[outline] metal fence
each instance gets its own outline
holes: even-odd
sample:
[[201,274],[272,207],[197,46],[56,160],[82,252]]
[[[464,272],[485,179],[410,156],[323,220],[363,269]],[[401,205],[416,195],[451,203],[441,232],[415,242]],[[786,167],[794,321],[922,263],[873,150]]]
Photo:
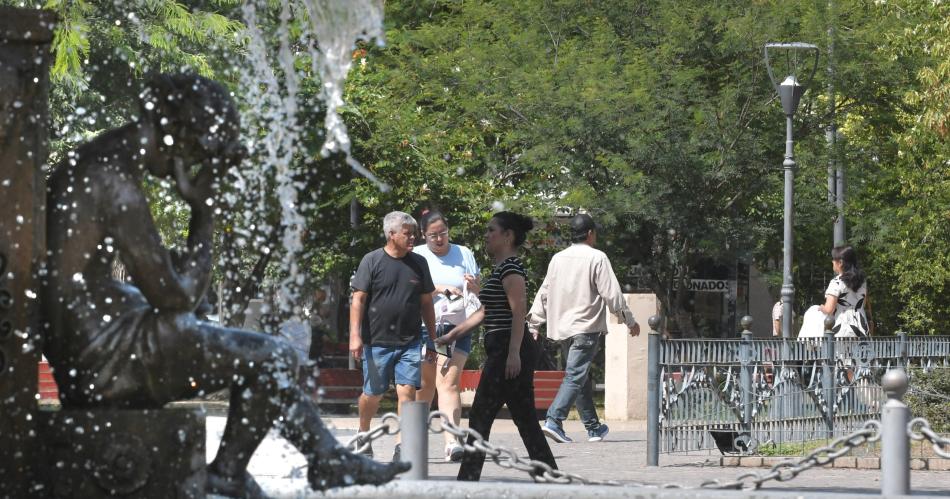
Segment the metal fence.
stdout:
[[886,397],[881,386],[881,378],[888,369],[901,367],[910,372],[950,367],[950,337],[898,335],[894,337],[861,339],[835,338],[829,330],[824,338],[793,340],[751,338],[751,318],[745,318],[742,338],[733,340],[699,339],[663,339],[657,334],[651,334],[650,390],[659,410],[648,416],[651,421],[659,420],[659,452],[676,453],[717,449],[725,453],[748,454],[776,446],[783,454],[803,453],[816,443],[859,430],[866,421],[879,415]]
[[[781,460],[765,472],[745,472],[737,476],[707,480],[697,485],[674,483],[655,484],[610,480],[594,480],[560,469],[555,469],[543,462],[523,458],[512,449],[493,444],[476,431],[451,423],[449,416],[441,412],[427,412],[430,404],[412,401],[402,403],[402,417],[391,413],[383,416],[381,425],[366,432],[357,433],[345,446],[355,452],[380,437],[401,433],[404,451],[400,456],[411,463],[411,468],[403,478],[411,480],[428,480],[428,434],[448,432],[463,442],[466,453],[480,453],[501,467],[525,472],[536,482],[551,484],[577,484],[601,486],[691,490],[710,489],[733,489],[756,490],[773,481],[786,482],[813,468],[832,465],[836,460],[872,445],[880,444],[881,456],[880,484],[882,496],[905,496],[911,493],[910,441],[914,440],[931,445],[934,454],[950,459],[950,438],[943,438],[934,432],[925,418],[911,418],[910,409],[902,400],[909,387],[909,380],[903,369],[897,368],[884,373],[880,382],[887,399],[881,405],[880,419],[871,418],[861,424],[857,430],[838,437],[801,457]],[[650,354],[659,354],[659,337],[653,330],[650,341]],[[622,496],[601,489],[588,495],[594,496]],[[535,494],[520,494],[535,497],[550,497],[552,491],[544,489]],[[651,439],[656,442],[656,430],[648,432],[648,447]],[[416,495],[425,495],[425,490],[413,490]],[[658,394],[651,402],[658,402]],[[651,326],[655,328],[654,321],[651,317]]]

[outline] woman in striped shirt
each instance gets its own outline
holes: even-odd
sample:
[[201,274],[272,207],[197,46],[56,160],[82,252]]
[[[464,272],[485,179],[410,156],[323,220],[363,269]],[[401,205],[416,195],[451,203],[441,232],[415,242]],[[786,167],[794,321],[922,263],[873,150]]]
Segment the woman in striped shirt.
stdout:
[[[530,218],[511,212],[498,212],[490,220],[486,234],[486,248],[493,258],[495,266],[490,276],[484,283],[478,296],[483,307],[447,334],[437,339],[439,343],[449,344],[472,331],[479,323],[484,323],[484,341],[486,358],[469,417],[469,427],[488,439],[491,427],[502,405],[506,404],[517,427],[531,459],[543,462],[556,469],[556,463],[536,417],[533,387],[533,374],[539,351],[536,341],[526,330],[525,318],[527,311],[525,270],[517,254],[533,224]],[[458,480],[479,481],[485,456],[482,452],[465,453],[458,475]],[[467,443],[472,444],[475,438],[470,437]]]

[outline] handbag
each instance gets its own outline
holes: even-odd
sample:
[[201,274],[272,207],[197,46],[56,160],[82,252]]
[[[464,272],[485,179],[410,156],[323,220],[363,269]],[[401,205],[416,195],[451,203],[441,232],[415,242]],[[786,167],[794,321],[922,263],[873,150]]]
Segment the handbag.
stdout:
[[467,282],[463,282],[463,297],[462,301],[465,308],[466,319],[479,310],[482,306],[477,294],[469,292],[467,286]]

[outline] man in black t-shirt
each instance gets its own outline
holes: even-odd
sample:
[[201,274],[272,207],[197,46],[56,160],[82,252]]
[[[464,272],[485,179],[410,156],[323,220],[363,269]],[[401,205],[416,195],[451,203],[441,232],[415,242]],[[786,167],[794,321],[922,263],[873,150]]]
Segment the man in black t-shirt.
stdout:
[[[369,431],[371,420],[378,411],[380,399],[388,388],[391,381],[395,382],[398,403],[415,400],[415,392],[421,385],[421,345],[419,335],[420,316],[433,340],[436,329],[432,295],[434,288],[426,260],[412,251],[417,225],[416,221],[408,214],[396,211],[385,215],[383,222],[386,245],[364,256],[352,281],[353,292],[350,313],[350,336],[349,349],[354,358],[362,361],[364,385],[359,401],[360,432]],[[363,450],[364,454],[372,455],[372,449],[368,444]],[[399,455],[399,447],[397,443],[395,461]]]

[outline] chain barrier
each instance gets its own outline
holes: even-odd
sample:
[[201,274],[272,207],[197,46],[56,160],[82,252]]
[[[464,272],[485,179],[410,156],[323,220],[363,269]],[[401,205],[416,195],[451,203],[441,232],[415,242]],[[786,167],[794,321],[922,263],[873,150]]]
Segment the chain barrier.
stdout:
[[394,413],[386,413],[381,418],[381,423],[375,427],[365,432],[359,432],[350,439],[343,447],[353,452],[360,453],[368,449],[373,441],[378,439],[386,435],[394,435],[399,433],[400,429],[399,425],[400,421],[399,416]]
[[722,482],[718,480],[712,480],[701,483],[700,488],[755,490],[761,487],[763,483],[772,480],[783,482],[793,479],[802,472],[816,466],[825,466],[832,463],[836,459],[867,443],[878,441],[881,437],[881,425],[879,421],[871,420],[865,423],[862,429],[835,439],[830,445],[818,448],[800,459],[784,461],[773,466],[768,473],[762,474],[751,472],[740,475],[732,482]]
[[[566,484],[578,483],[586,485],[598,485],[621,486],[621,482],[594,480],[585,478],[579,475],[555,469],[546,463],[529,459],[522,459],[513,451],[504,447],[497,446],[486,440],[475,430],[460,427],[452,423],[447,415],[439,411],[433,411],[429,416],[428,424],[429,430],[436,434],[446,432],[456,437],[461,441],[466,453],[473,452],[482,452],[499,466],[505,469],[513,469],[527,473],[537,482],[543,483]],[[648,484],[627,484],[640,487],[648,487]],[[473,443],[468,443],[469,436],[473,439]],[[435,420],[440,420],[440,424],[436,425]]]
[[[427,426],[432,433],[438,434],[446,432],[456,437],[461,442],[466,453],[482,452],[501,468],[522,471],[530,475],[534,481],[541,483],[617,486],[645,488],[681,489],[694,488],[672,483],[658,485],[636,482],[620,482],[613,480],[595,480],[553,468],[545,462],[521,458],[511,449],[495,445],[485,439],[475,430],[454,425],[446,413],[434,411],[429,414]],[[773,466],[767,474],[752,472],[741,474],[735,480],[724,482],[716,479],[703,482],[698,488],[716,489],[756,490],[764,483],[771,480],[782,482],[790,480],[807,470],[816,466],[825,466],[865,444],[878,441],[881,437],[881,426],[879,421],[871,420],[865,423],[862,429],[836,439],[831,444],[816,449],[800,459],[784,461]],[[360,452],[369,447],[371,442],[384,436],[399,434],[399,416],[394,413],[383,414],[381,424],[366,432],[357,433],[343,446],[354,452]],[[928,440],[933,443],[935,452],[944,457],[950,457],[950,439],[943,439],[933,431],[925,419],[917,418],[909,423],[907,430],[910,437],[915,440]],[[919,434],[912,429],[920,424]],[[469,436],[474,441],[468,444]]]
[[[926,440],[932,444],[933,451],[938,455],[945,458],[950,458],[950,439],[941,437],[931,428],[929,423],[924,417],[920,417],[912,419],[907,427],[908,436],[913,440],[920,441]],[[914,427],[920,425],[919,430],[915,432]]]
[[[672,488],[681,489],[692,488],[676,484],[655,485],[633,482],[622,483],[612,480],[607,481],[588,479],[576,474],[554,469],[545,463],[528,459],[522,459],[509,449],[491,444],[476,431],[468,428],[462,428],[452,423],[446,414],[434,410],[429,416],[428,427],[435,434],[447,432],[461,440],[466,452],[483,452],[502,468],[513,469],[526,472],[537,482],[547,483],[622,486],[648,488]],[[734,481],[724,482],[717,479],[704,482],[698,488],[756,490],[766,481],[774,480],[782,482],[791,480],[804,471],[816,466],[825,466],[865,444],[878,441],[881,437],[881,423],[875,419],[866,422],[862,429],[836,439],[828,446],[820,447],[798,460],[783,461],[773,466],[768,473],[762,474],[752,472],[739,475]],[[932,432],[927,425],[922,431],[927,435]],[[474,443],[468,444],[468,437],[472,437]],[[435,420],[440,420],[441,424],[435,425]]]

